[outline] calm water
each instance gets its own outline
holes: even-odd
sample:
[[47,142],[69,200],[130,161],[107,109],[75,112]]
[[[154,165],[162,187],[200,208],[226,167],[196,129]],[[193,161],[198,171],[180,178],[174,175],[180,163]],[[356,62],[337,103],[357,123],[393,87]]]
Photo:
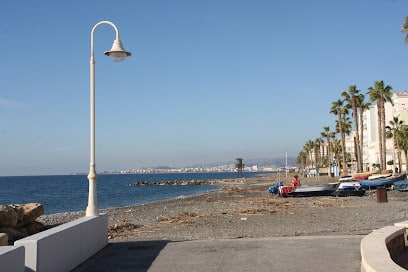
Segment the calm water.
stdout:
[[[221,173],[195,173],[149,174],[125,174],[99,175],[97,183],[98,201],[99,208],[119,207],[146,203],[213,190],[219,187],[215,185],[167,186],[129,186],[129,184],[139,181],[146,181],[150,182],[159,181],[193,180],[223,179],[245,177],[251,177],[261,173],[248,173],[225,172]],[[45,208],[45,214],[50,214],[64,212],[81,211],[86,209],[88,196],[88,180],[86,175],[61,175],[59,176],[33,176],[11,177],[0,177],[0,204],[25,203],[35,202],[42,203]]]

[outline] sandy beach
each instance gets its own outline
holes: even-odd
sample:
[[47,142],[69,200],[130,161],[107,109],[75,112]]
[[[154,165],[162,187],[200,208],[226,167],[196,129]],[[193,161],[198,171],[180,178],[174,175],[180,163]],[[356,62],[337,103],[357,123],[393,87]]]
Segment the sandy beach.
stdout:
[[[408,193],[393,191],[387,191],[388,203],[378,203],[375,191],[367,191],[363,197],[333,197],[327,196],[313,197],[281,198],[266,191],[278,178],[273,174],[262,174],[254,178],[227,180],[220,181],[221,189],[201,194],[136,206],[109,209],[100,211],[108,214],[109,222],[109,238],[111,242],[128,241],[169,240],[173,241],[192,240],[287,237],[296,236],[329,235],[365,235],[376,229],[399,222],[407,220],[407,207]],[[84,215],[84,212],[55,214],[41,217],[43,223],[50,225],[67,222]],[[322,177],[301,178],[302,184],[314,184],[336,182],[338,178]],[[279,179],[286,184],[290,183],[291,176],[285,177]]]

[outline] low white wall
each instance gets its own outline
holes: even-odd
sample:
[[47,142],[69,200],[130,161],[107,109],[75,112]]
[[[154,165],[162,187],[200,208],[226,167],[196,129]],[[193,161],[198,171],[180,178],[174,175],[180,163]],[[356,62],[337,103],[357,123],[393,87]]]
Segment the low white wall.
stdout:
[[83,217],[73,221],[50,229],[14,242],[16,246],[20,245],[25,247],[25,266],[32,271],[51,272],[59,272],[70,271],[100,250],[108,244],[108,216],[105,214],[99,216]]
[[25,270],[24,255],[25,257],[24,251],[24,247],[20,246],[1,246],[0,249],[0,271],[9,272],[24,272]]
[[[361,242],[361,255],[362,259],[361,264],[361,272],[374,272],[387,271],[387,272],[408,271],[395,263],[391,258],[390,251],[398,251],[397,247],[405,246],[404,245],[405,226],[386,226],[371,233],[363,238]],[[389,249],[388,246],[395,247]]]

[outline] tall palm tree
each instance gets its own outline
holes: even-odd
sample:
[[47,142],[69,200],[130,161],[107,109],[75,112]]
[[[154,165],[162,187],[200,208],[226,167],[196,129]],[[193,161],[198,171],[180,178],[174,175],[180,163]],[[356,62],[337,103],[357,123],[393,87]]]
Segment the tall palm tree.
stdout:
[[[352,130],[352,123],[349,117],[345,114],[343,114],[342,117],[342,121],[340,124],[337,119],[336,122],[336,129],[337,133],[340,133],[340,125],[342,126],[343,136],[342,135],[344,143],[346,143],[346,135],[348,136],[351,134]],[[351,162],[352,160],[351,156],[352,154],[353,153],[347,152],[347,147],[345,147],[345,152],[344,152],[346,159],[347,169],[348,167],[348,162]],[[356,148],[354,144],[354,155],[356,155]]]
[[319,137],[315,139],[314,144],[315,149],[316,167],[321,167],[322,163],[322,157],[321,146],[323,142],[323,139],[320,137]]
[[342,151],[342,146],[341,141],[337,139],[333,139],[332,144],[332,150],[334,158],[335,161],[339,164],[340,164],[339,155]]
[[362,172],[362,157],[361,159],[362,148],[360,144],[359,130],[358,121],[358,113],[357,115],[358,107],[358,97],[360,90],[357,89],[356,85],[350,85],[349,88],[348,92],[343,91],[341,95],[342,95],[347,103],[347,106],[352,109],[352,115],[354,124],[354,128],[356,141],[356,154],[357,166],[358,172]]
[[404,120],[399,120],[399,118],[395,116],[394,115],[393,120],[389,121],[390,126],[386,126],[386,137],[389,138],[393,138],[394,144],[394,148],[397,149],[398,165],[399,169],[401,169],[401,153],[399,147],[399,142],[403,142],[403,139],[400,132],[401,128],[404,124]]
[[393,104],[391,96],[392,96],[391,89],[392,91],[392,87],[388,85],[384,86],[384,81],[374,81],[374,87],[368,87],[368,93],[370,96],[370,101],[372,102],[376,101],[377,103],[378,130],[379,143],[380,161],[380,170],[386,170],[386,140],[385,136],[386,132],[385,127],[385,106],[384,106],[386,102],[390,102]]
[[299,169],[304,169],[306,166],[307,155],[306,154],[304,151],[300,151],[302,152],[299,152],[297,159],[297,163],[299,167]]
[[342,157],[343,175],[347,175],[348,172],[346,160],[346,156],[345,151],[346,151],[345,144],[345,137],[342,124],[343,120],[343,115],[347,114],[348,110],[347,111],[347,107],[344,106],[343,102],[344,101],[339,99],[339,100],[332,102],[332,106],[330,112],[338,117],[338,126],[340,134],[341,143],[342,151]]
[[[352,122],[348,116],[344,116],[343,127],[344,125],[343,131],[345,135],[350,136],[353,130],[353,127]],[[353,149],[351,153],[347,153],[347,149],[346,152],[347,159],[348,158],[350,158],[349,162],[350,161],[351,163],[351,156],[353,153],[354,155],[354,157],[357,162],[357,144],[355,140],[355,138],[353,138]]]
[[360,149],[361,167],[362,172],[363,170],[363,164],[364,160],[363,155],[363,149],[364,125],[363,113],[370,108],[371,104],[370,102],[365,102],[365,98],[364,94],[360,94],[357,98],[357,102],[359,109],[359,114],[360,134],[360,143],[361,151]]
[[405,43],[408,43],[408,16],[406,17],[405,17],[403,25],[401,29],[401,30],[403,33],[407,33],[404,40]]
[[[404,124],[405,125],[402,125],[399,131],[399,137],[402,139],[398,142],[399,146],[398,148],[403,151],[405,164],[406,165],[405,170],[407,173],[408,163],[408,125]],[[402,169],[403,168],[400,168],[400,172]]]
[[[336,131],[331,131],[333,132],[329,132],[329,137],[331,141],[330,146],[331,152],[333,149],[333,142],[336,138]],[[330,156],[332,157],[330,158],[332,163],[333,158],[332,153],[333,153],[332,151]]]
[[330,128],[328,125],[327,127],[323,127],[323,132],[321,132],[321,136],[324,138],[326,138],[327,145],[327,149],[328,165],[330,168],[331,164],[331,151],[330,147],[331,143],[331,135]]
[[309,167],[313,168],[313,159],[312,152],[311,152],[313,149],[313,141],[309,140],[305,143],[305,144],[303,148],[305,152],[307,157],[306,158],[306,163],[307,167]]

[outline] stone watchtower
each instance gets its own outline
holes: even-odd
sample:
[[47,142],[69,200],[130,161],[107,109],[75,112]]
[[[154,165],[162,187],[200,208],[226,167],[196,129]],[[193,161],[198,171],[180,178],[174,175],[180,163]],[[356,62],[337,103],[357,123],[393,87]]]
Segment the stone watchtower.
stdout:
[[237,163],[235,165],[235,169],[237,169],[237,171],[242,172],[245,165],[243,163],[243,158],[236,158]]

